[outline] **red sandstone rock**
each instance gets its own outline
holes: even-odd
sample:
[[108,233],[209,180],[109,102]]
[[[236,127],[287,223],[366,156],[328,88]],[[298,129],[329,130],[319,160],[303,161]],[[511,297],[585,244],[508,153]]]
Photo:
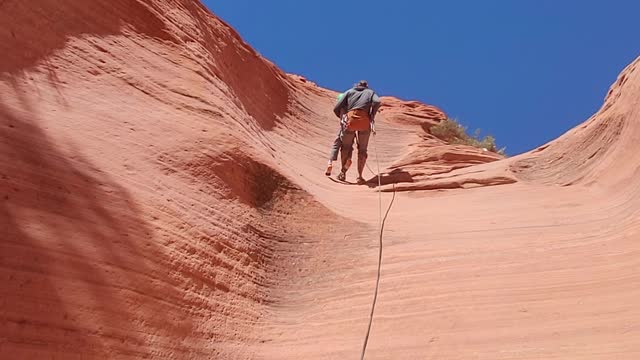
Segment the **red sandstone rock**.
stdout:
[[[285,74],[246,45],[233,30],[192,0],[33,1],[0,1],[0,279],[0,354],[6,359],[251,359],[314,359],[358,357],[366,326],[376,269],[378,206],[375,188],[340,185],[323,177],[323,166],[338,123],[331,111],[336,94],[297,76]],[[638,251],[638,163],[640,77],[636,61],[623,72],[599,113],[559,139],[529,153],[506,159],[470,147],[450,146],[430,136],[424,129],[445,117],[442,111],[430,106],[385,97],[369,163],[375,171],[378,157],[386,190],[414,190],[398,194],[385,226],[383,275],[367,359],[603,359],[636,359],[640,353]],[[383,193],[384,207],[391,197]]]

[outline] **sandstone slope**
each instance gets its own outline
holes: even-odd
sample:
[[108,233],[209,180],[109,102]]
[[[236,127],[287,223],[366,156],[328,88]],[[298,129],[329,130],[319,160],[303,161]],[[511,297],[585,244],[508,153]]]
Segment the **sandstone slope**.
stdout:
[[[0,354],[10,359],[213,359],[340,359],[358,356],[365,331],[376,271],[378,210],[376,186],[347,186],[323,177],[323,167],[337,124],[330,110],[336,94],[300,77],[286,74],[246,45],[234,30],[193,0],[35,1],[0,1],[0,161]],[[386,226],[383,276],[367,359],[637,359],[640,355],[640,309],[638,222],[638,159],[640,78],[636,60],[613,85],[602,109],[584,124],[532,152],[507,159],[472,148],[448,145],[428,134],[428,127],[445,117],[439,108],[386,97],[370,158],[374,172],[377,158],[383,174],[383,205],[388,205],[394,185],[398,192]]]

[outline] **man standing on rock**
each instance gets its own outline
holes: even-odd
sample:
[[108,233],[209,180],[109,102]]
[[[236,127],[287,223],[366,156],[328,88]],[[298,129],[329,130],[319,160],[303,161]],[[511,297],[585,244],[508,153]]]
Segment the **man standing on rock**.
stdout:
[[341,171],[337,178],[341,181],[345,181],[347,168],[345,164],[351,159],[353,150],[353,143],[357,136],[358,152],[358,176],[357,180],[358,184],[364,184],[365,181],[362,175],[367,159],[367,149],[371,132],[375,133],[375,116],[381,104],[380,99],[373,89],[369,89],[367,81],[362,80],[351,89],[345,92],[344,96],[337,102],[334,108],[334,112],[339,118],[342,111],[347,114],[347,121],[345,129],[342,133],[341,161],[342,165]]

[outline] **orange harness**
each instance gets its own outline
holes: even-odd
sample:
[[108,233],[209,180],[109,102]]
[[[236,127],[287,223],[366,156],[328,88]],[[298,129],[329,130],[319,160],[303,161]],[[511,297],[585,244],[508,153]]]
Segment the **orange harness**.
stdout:
[[347,118],[346,129],[353,131],[364,131],[370,129],[370,117],[368,112],[362,109],[355,109],[347,112]]

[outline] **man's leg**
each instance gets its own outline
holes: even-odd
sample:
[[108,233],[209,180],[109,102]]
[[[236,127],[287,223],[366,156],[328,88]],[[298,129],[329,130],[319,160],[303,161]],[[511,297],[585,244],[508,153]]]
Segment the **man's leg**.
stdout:
[[342,135],[343,131],[342,126],[338,132],[333,144],[330,155],[330,161],[337,161],[338,159],[338,154],[342,144]]
[[353,149],[353,144],[355,137],[355,132],[348,130],[342,131],[341,161],[341,172],[339,176],[342,180],[344,180],[346,172],[348,168],[347,164],[351,157]]
[[362,175],[366,162],[368,156],[367,152],[370,135],[370,131],[359,131],[358,134],[358,182],[365,182]]
[[332,171],[333,163],[333,162],[338,160],[338,154],[342,144],[342,130],[343,132],[342,125],[336,137],[336,138],[333,143],[328,164],[327,169],[325,173],[326,176],[330,176]]

